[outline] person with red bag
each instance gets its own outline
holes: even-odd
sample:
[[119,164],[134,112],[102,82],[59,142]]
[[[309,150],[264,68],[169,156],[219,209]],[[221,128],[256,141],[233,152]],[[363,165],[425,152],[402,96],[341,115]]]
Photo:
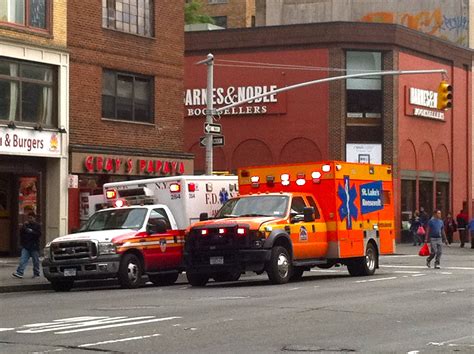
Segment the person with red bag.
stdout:
[[428,221],[425,239],[426,243],[430,242],[431,251],[426,261],[427,268],[431,267],[430,261],[435,257],[435,269],[440,269],[440,261],[442,253],[442,245],[443,243],[447,244],[446,234],[444,228],[444,223],[442,219],[442,214],[440,210],[436,210],[433,214],[433,217]]

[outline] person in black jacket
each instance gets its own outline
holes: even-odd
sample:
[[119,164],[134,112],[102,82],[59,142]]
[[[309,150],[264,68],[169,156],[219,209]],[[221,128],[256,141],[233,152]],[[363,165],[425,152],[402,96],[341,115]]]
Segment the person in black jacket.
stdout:
[[31,212],[28,215],[28,220],[25,222],[20,230],[20,243],[22,247],[20,259],[16,272],[11,275],[17,278],[23,278],[25,268],[31,256],[33,263],[33,277],[37,277],[40,276],[40,265],[39,256],[41,232],[41,225],[36,222],[36,217],[35,213]]

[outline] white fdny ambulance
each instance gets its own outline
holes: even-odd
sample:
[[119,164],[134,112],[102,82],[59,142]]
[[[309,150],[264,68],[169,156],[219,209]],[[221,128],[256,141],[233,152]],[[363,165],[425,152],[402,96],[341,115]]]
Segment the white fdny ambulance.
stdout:
[[43,272],[55,291],[67,291],[72,288],[75,280],[117,278],[122,287],[135,288],[141,284],[142,277],[145,273],[151,282],[158,285],[169,285],[176,281],[180,272],[184,270],[183,255],[184,237],[185,229],[192,223],[199,220],[201,213],[215,215],[223,204],[230,198],[238,195],[238,183],[237,176],[175,176],[104,184],[104,194],[110,207],[98,211],[91,216],[86,224],[76,233],[59,237],[47,244],[44,251]]

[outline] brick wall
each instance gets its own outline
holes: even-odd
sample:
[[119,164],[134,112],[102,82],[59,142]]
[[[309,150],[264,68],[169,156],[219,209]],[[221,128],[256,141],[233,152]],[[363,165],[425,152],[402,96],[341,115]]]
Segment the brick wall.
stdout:
[[0,37],[8,38],[13,40],[25,42],[41,46],[55,47],[62,48],[66,47],[67,41],[67,0],[57,0],[51,1],[52,5],[50,16],[52,26],[49,33],[46,33],[38,31],[32,31],[22,27],[3,23],[0,24]]
[[[154,10],[154,38],[144,37],[102,28],[102,13],[101,2],[94,0],[70,1],[68,12],[68,39],[71,60],[70,71],[70,145],[104,146],[114,148],[129,148],[162,151],[182,152],[183,147],[183,49],[184,24],[183,8],[170,1],[156,0]],[[102,119],[101,112],[102,72],[103,68],[146,75],[154,77],[154,124],[142,124]]]

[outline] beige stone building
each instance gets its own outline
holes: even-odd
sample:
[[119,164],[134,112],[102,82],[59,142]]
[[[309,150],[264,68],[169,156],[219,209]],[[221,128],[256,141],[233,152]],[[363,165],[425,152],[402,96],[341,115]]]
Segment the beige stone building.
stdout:
[[47,1],[17,0],[2,0],[0,4],[0,255],[13,255],[18,253],[19,247],[17,235],[19,229],[29,213],[34,212],[42,226],[42,245],[51,239],[65,232],[67,227],[68,187],[68,113],[69,55],[67,51],[67,0]]

